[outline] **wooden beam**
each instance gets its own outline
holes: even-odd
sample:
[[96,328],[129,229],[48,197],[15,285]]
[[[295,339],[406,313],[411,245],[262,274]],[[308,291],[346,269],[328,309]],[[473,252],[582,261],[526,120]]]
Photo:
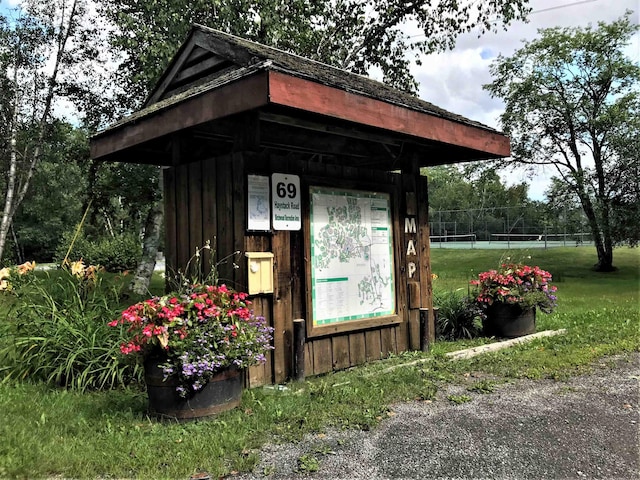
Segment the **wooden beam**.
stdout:
[[232,44],[220,38],[211,36],[204,32],[200,31],[195,31],[194,34],[195,44],[203,48],[213,52],[239,65],[246,66],[250,64],[252,60],[252,55],[248,51],[241,47]]
[[194,47],[189,54],[188,57],[184,63],[184,66],[187,67],[191,66],[200,61],[204,57],[210,56],[214,53],[198,46],[194,46]]
[[382,144],[387,144],[393,147],[400,148],[401,142],[398,138],[378,132],[367,132],[357,129],[353,126],[349,127],[332,124],[325,121],[321,122],[299,118],[295,116],[284,114],[280,114],[262,111],[260,114],[260,119],[266,122],[302,128],[302,129],[355,139]]
[[513,346],[529,342],[536,339],[566,334],[567,330],[565,329],[560,329],[558,330],[548,330],[520,337],[480,346],[458,351],[445,353],[446,357],[456,360],[461,359],[466,359],[474,357],[487,352],[492,352]]
[[500,133],[421,112],[378,100],[279,72],[270,71],[269,76],[270,103],[293,108],[354,122],[376,128],[381,128],[391,132],[402,133],[430,141],[469,148],[477,152],[477,158],[495,158],[510,156],[509,138]]
[[175,55],[169,67],[162,76],[159,82],[151,93],[145,103],[145,107],[157,102],[162,96],[165,91],[172,82],[176,74],[179,72],[183,65],[188,59],[195,45],[193,37],[191,36]]
[[220,68],[224,65],[230,63],[225,59],[217,56],[202,60],[200,63],[197,63],[180,71],[173,79],[170,85],[173,89],[177,84],[181,85],[188,82],[190,78],[201,74],[215,68]]
[[262,107],[268,103],[268,91],[267,76],[265,72],[255,74],[165,108],[139,119],[108,130],[94,136],[91,141],[91,158],[97,159],[181,130],[234,114]]

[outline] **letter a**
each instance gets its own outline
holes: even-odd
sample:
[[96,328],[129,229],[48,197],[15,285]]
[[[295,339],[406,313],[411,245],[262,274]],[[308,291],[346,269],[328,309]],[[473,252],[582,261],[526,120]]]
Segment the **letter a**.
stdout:
[[406,254],[407,256],[412,255],[417,255],[414,242],[413,240],[409,240]]

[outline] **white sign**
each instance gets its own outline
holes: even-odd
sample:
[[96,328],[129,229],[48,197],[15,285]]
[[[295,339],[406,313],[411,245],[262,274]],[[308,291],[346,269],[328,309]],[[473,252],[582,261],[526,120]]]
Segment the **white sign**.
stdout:
[[269,177],[265,176],[248,175],[247,181],[248,199],[248,221],[247,226],[248,230],[261,231],[266,231],[270,230],[270,214],[269,191]]
[[294,175],[273,173],[272,176],[272,206],[273,230],[300,230],[302,225],[301,216],[302,218],[301,209],[300,180],[298,176]]

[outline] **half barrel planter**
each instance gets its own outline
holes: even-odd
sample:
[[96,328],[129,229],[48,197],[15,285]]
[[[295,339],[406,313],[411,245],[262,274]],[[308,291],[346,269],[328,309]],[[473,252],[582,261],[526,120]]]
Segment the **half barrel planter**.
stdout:
[[163,418],[171,418],[181,420],[188,420],[209,417],[234,408],[240,404],[243,387],[243,371],[233,367],[222,370],[212,377],[204,387],[187,398],[180,397],[176,390],[178,383],[174,377],[168,377],[165,381],[163,372],[159,365],[164,362],[160,359],[149,359],[144,362],[145,381],[149,403],[149,413]]
[[483,322],[483,333],[488,336],[492,336],[506,338],[514,338],[535,333],[536,329],[536,307],[522,308],[520,305],[495,302],[486,309],[487,318]]

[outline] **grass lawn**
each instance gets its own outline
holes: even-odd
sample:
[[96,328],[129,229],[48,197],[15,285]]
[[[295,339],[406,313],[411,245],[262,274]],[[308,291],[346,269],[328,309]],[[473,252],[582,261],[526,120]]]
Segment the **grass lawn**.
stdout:
[[[614,259],[620,270],[610,273],[595,273],[590,268],[596,261],[595,251],[590,246],[529,251],[457,250],[433,249],[432,254],[433,271],[438,274],[435,289],[466,289],[467,282],[479,272],[496,266],[506,256],[538,265],[551,272],[558,287],[559,307],[552,315],[538,315],[538,330],[567,328],[568,334],[538,340],[528,344],[462,361],[451,362],[442,353],[492,341],[488,339],[436,343],[429,354],[411,352],[351,370],[310,379],[304,383],[288,385],[286,390],[259,388],[244,393],[241,407],[210,420],[180,424],[150,420],[145,414],[146,398],[144,392],[134,389],[83,394],[29,383],[7,382],[0,384],[0,478],[56,477],[93,478],[99,477],[184,478],[204,470],[214,478],[235,471],[251,469],[258,458],[257,448],[268,440],[294,440],[311,431],[321,431],[329,426],[369,429],[375,425],[393,402],[433,397],[442,382],[460,382],[465,372],[481,371],[507,379],[521,377],[559,379],[588,370],[590,364],[604,355],[640,350],[640,252],[636,249],[616,249]],[[431,359],[426,362],[398,368],[391,373],[384,371],[387,367],[420,358]]]

